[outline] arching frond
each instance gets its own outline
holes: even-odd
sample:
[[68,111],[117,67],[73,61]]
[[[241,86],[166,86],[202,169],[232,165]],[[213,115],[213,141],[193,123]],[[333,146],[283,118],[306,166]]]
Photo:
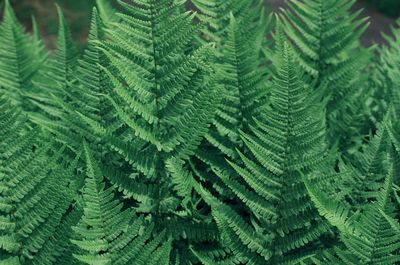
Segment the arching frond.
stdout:
[[32,110],[30,115],[35,123],[40,124],[52,119],[61,115],[59,109],[54,101],[54,97],[55,97],[65,100],[66,96],[75,80],[74,75],[74,71],[77,65],[77,50],[74,44],[63,14],[61,9],[57,4],[57,8],[59,19],[59,25],[56,46],[56,50],[44,68],[40,70],[37,77],[33,80],[34,88],[29,95],[36,108]]
[[112,127],[112,119],[113,113],[110,111],[111,105],[104,96],[110,91],[110,85],[105,77],[102,69],[107,65],[105,56],[100,49],[101,42],[104,38],[104,32],[103,25],[96,9],[94,7],[92,15],[91,30],[90,28],[88,45],[74,72],[73,84],[69,85],[68,89],[60,93],[53,94],[49,99],[52,103],[54,108],[56,108],[56,112],[49,111],[51,108],[46,107],[48,117],[44,116],[37,120],[39,124],[52,133],[53,133],[59,142],[66,145],[75,153],[79,153],[81,148],[81,143],[83,139],[97,148],[96,153],[100,153],[103,148],[100,146],[98,136],[94,134],[91,128],[81,116],[83,115],[101,124],[106,124]]
[[104,0],[96,0],[96,4],[97,8],[99,11],[100,16],[102,19],[106,24],[114,22],[118,20],[118,18],[116,14],[116,11],[112,5],[112,1]]
[[[231,14],[239,20],[246,17],[252,23],[247,26],[252,26],[247,30],[251,31],[258,21],[257,17],[262,7],[263,2],[258,0],[242,0],[236,1],[230,0],[226,1],[216,0],[193,0],[192,2],[199,11],[198,19],[207,26],[201,31],[202,38],[206,41],[210,42],[215,42],[222,47],[226,39],[231,18]],[[254,12],[249,12],[250,10]]]
[[[224,156],[231,157],[237,157],[235,147],[240,147],[241,143],[239,132],[241,130],[247,130],[253,119],[259,116],[265,103],[267,93],[261,71],[259,71],[257,47],[253,46],[256,36],[249,36],[245,34],[247,21],[237,21],[232,15],[229,27],[227,42],[223,48],[224,64],[221,65],[221,81],[224,88],[224,98],[214,120],[212,128],[206,138],[210,144],[219,150]],[[208,154],[212,150],[204,150]]]
[[[187,12],[183,13],[181,7],[182,3],[170,1],[151,1],[131,4],[119,3],[126,13],[119,15],[121,21],[117,23],[106,33],[111,39],[105,43],[104,53],[113,67],[103,70],[113,88],[108,97],[119,120],[118,131],[104,129],[95,121],[88,117],[84,117],[107,142],[129,162],[146,179],[164,182],[168,185],[164,176],[169,175],[164,165],[166,160],[172,157],[179,159],[188,158],[194,151],[207,130],[219,101],[219,91],[214,84],[215,76],[213,67],[209,62],[212,52],[210,44],[187,54],[192,35],[198,28],[192,23],[193,15]],[[124,189],[127,185],[115,182],[113,183]]]
[[0,36],[1,40],[0,47],[0,90],[2,94],[6,94],[10,99],[13,105],[18,105],[26,108],[28,103],[26,100],[25,94],[29,92],[32,88],[32,80],[36,73],[46,59],[46,54],[40,41],[33,38],[29,35],[18,21],[8,0],[6,0],[3,20],[0,26]]
[[327,218],[331,223],[339,229],[341,240],[344,246],[339,246],[335,248],[335,255],[328,254],[323,264],[388,264],[397,264],[400,260],[400,255],[397,253],[400,246],[400,237],[397,228],[398,225],[393,217],[393,205],[391,201],[392,186],[393,180],[393,171],[389,170],[383,187],[379,192],[376,201],[366,204],[361,212],[357,213],[351,213],[351,210],[345,205],[328,197],[311,183],[309,180],[305,179],[306,186],[313,201],[321,214]]
[[250,132],[242,135],[248,153],[239,152],[242,164],[230,163],[237,174],[231,177],[223,172],[216,172],[223,181],[246,207],[251,217],[245,218],[232,206],[219,201],[207,192],[201,191],[206,201],[210,204],[217,223],[221,231],[224,245],[239,260],[243,259],[250,264],[263,264],[267,262],[274,264],[279,264],[308,257],[313,253],[308,251],[312,245],[319,244],[319,237],[330,228],[327,223],[321,219],[308,196],[299,172],[309,173],[313,168],[320,166],[325,156],[325,140],[324,113],[312,104],[311,90],[303,81],[297,67],[289,45],[285,42],[281,48],[281,56],[275,60],[277,70],[271,90],[271,103],[260,119],[251,128]]
[[87,163],[85,184],[83,191],[83,205],[84,213],[78,225],[73,228],[76,234],[76,238],[71,241],[78,246],[81,251],[77,251],[73,256],[84,264],[169,264],[169,255],[171,242],[165,240],[165,233],[161,233],[152,238],[152,232],[155,225],[146,226],[145,221],[141,218],[134,219],[135,213],[129,209],[123,209],[123,205],[114,197],[112,188],[106,188],[102,174],[99,168],[94,160],[88,145],[84,143],[85,154]]
[[[353,5],[355,1],[351,0],[330,1],[316,0],[300,0],[298,1],[287,1],[289,9],[284,9],[281,17],[284,23],[287,36],[295,45],[295,55],[302,68],[312,76],[316,76],[320,79],[319,83],[323,83],[327,77],[334,84],[345,77],[349,70],[356,66],[356,56],[352,56],[351,52],[356,52],[360,36],[361,36],[367,27],[366,18],[362,19],[356,20],[360,11],[354,13],[350,13],[350,9]],[[333,91],[334,94],[340,91]]]
[[351,159],[351,165],[345,166],[346,169],[353,172],[354,189],[352,195],[355,204],[360,203],[362,204],[371,199],[376,197],[376,194],[383,182],[387,173],[389,154],[390,141],[388,123],[389,115],[387,115],[385,119],[380,124],[376,133],[364,147],[363,150],[354,154],[354,158]]
[[[2,155],[0,161],[0,217],[1,221],[0,230],[0,252],[2,259],[7,264],[44,264],[39,261],[45,261],[49,264],[57,264],[53,258],[59,253],[68,251],[69,244],[63,241],[68,237],[67,233],[60,237],[54,235],[65,223],[65,217],[72,201],[74,192],[71,185],[71,171],[66,169],[61,160],[63,149],[54,150],[52,142],[46,141],[46,137],[38,129],[32,130],[28,129],[26,119],[19,115],[19,110],[2,98],[0,104],[1,111],[0,122],[0,148]],[[50,241],[54,248],[54,252],[49,253],[47,248]]]
[[[266,80],[260,67],[261,62],[260,57],[260,48],[262,39],[258,39],[258,34],[264,35],[263,26],[260,19],[260,25],[251,29],[249,28],[253,22],[254,16],[245,16],[237,19],[231,15],[231,20],[226,30],[227,34],[224,45],[220,49],[222,54],[220,59],[224,62],[219,63],[219,80],[223,93],[223,98],[216,113],[213,123],[203,142],[196,153],[196,159],[194,163],[200,170],[201,176],[196,177],[207,179],[220,194],[225,197],[223,185],[219,179],[211,170],[211,168],[218,168],[221,170],[232,170],[225,160],[225,158],[235,159],[239,158],[235,148],[243,149],[243,142],[240,136],[240,131],[248,132],[250,124],[254,124],[253,120],[260,116],[266,103],[268,90],[266,86]],[[257,12],[256,10],[250,9],[245,12]]]
[[[363,82],[364,78],[362,74],[369,61],[370,53],[367,49],[362,48],[359,41],[360,37],[368,27],[367,18],[358,19],[361,11],[354,12],[350,10],[356,1],[350,0],[331,1],[319,0],[299,0],[295,1],[287,1],[288,8],[282,10],[281,16],[287,36],[294,45],[297,61],[301,66],[311,77],[315,83],[316,91],[322,95],[327,101],[327,119],[329,139],[333,145],[339,143],[343,149],[354,148],[356,138],[361,136],[363,123],[367,122],[367,117],[361,116],[362,110],[366,109],[366,102],[361,100],[359,96],[366,96],[367,92]],[[358,127],[352,128],[354,121],[358,122]],[[347,137],[340,137],[345,133]]]

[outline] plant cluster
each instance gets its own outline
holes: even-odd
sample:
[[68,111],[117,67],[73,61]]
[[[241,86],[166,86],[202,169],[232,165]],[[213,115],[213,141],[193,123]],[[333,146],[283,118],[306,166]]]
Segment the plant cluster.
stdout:
[[35,264],[42,265],[82,264],[103,265],[187,265],[191,264],[252,265],[332,264],[377,265],[400,264],[400,122],[400,30],[393,28],[393,37],[386,37],[388,45],[363,48],[358,40],[368,26],[368,21],[352,10],[353,0],[295,0],[287,2],[287,7],[275,14],[265,13],[262,0],[192,0],[197,12],[190,11],[185,0],[120,0],[115,6],[104,0],[98,0],[92,14],[91,27],[86,49],[79,55],[60,8],[56,51],[50,52],[46,49],[33,19],[33,33],[27,33],[18,21],[7,0],[0,30],[0,265]]

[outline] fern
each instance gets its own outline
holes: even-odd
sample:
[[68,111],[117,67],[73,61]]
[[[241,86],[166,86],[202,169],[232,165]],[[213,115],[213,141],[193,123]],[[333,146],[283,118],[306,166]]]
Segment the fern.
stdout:
[[[218,49],[221,54],[218,59],[219,76],[218,81],[223,92],[223,97],[209,132],[205,137],[206,141],[204,141],[196,153],[197,158],[194,162],[200,170],[196,173],[200,179],[207,179],[222,196],[225,190],[218,177],[209,169],[216,166],[222,170],[232,170],[222,157],[238,158],[235,148],[242,148],[243,144],[239,134],[240,130],[247,131],[250,123],[261,113],[267,97],[267,90],[264,84],[266,79],[265,74],[260,67],[263,61],[261,57],[263,42],[265,38],[265,26],[266,20],[263,16],[264,11],[259,12],[254,2],[248,1],[240,1],[243,9],[239,17],[235,18],[231,10],[229,23],[225,24],[223,17],[215,17],[216,22],[220,28],[224,43],[220,43]],[[220,3],[216,1],[214,6],[216,14],[224,14],[236,5]]]
[[[201,138],[208,128],[208,124],[212,118],[218,98],[218,90],[214,88],[212,68],[206,65],[207,59],[210,55],[210,46],[205,46],[190,54],[185,54],[185,48],[191,40],[190,34],[196,30],[190,13],[181,13],[180,4],[167,2],[157,4],[152,2],[132,5],[120,3],[128,15],[120,14],[121,22],[115,24],[114,29],[108,31],[109,38],[121,40],[120,44],[109,41],[105,43],[104,53],[112,64],[117,74],[113,74],[109,69],[104,69],[104,73],[108,77],[114,88],[108,97],[119,119],[119,124],[116,131],[105,130],[95,121],[87,116],[83,116],[113,148],[124,156],[127,161],[141,174],[151,181],[163,182],[167,185],[165,177],[168,173],[164,165],[169,158],[186,158],[193,152]],[[112,182],[124,190],[126,194],[134,192],[124,188],[131,185],[124,180],[113,178]],[[169,37],[176,28],[168,29],[168,23],[173,23],[180,26],[182,30],[173,39]],[[167,21],[158,19],[168,17]],[[121,38],[127,34],[129,38]]]
[[388,116],[381,124],[375,136],[371,140],[362,152],[356,153],[354,159],[354,168],[353,170],[356,174],[355,179],[358,179],[356,186],[358,187],[356,192],[360,192],[361,194],[355,197],[360,198],[365,198],[365,200],[375,196],[375,193],[379,188],[385,177],[386,173],[388,152],[390,140],[388,133]]
[[21,24],[18,22],[13,10],[8,0],[5,1],[4,17],[0,27],[0,35],[2,40],[0,48],[0,89],[2,94],[6,94],[11,100],[13,105],[25,106],[27,104],[26,95],[32,88],[32,79],[46,59],[46,54],[43,49],[43,47],[39,40],[35,40],[31,35],[27,34]]
[[77,224],[82,213],[81,209],[75,208],[63,215],[62,220],[54,232],[52,237],[47,240],[45,245],[36,253],[34,258],[31,263],[36,265],[69,264],[78,264],[72,255],[76,250],[76,248],[70,241],[74,234],[72,227]]
[[[217,167],[223,170],[229,170],[229,166],[221,157],[237,158],[236,148],[242,148],[243,144],[239,131],[242,130],[247,131],[254,118],[258,117],[263,110],[265,104],[267,91],[263,83],[264,79],[262,73],[259,69],[258,61],[259,49],[256,35],[251,34],[247,35],[246,32],[249,20],[238,21],[232,16],[228,31],[227,41],[222,49],[224,61],[220,66],[221,70],[221,86],[223,86],[223,93],[224,97],[214,119],[213,124],[205,138],[208,142],[204,142],[196,153],[199,160],[209,167]],[[206,172],[206,178],[213,182],[217,187],[219,179],[211,172]]]
[[[261,120],[251,127],[251,134],[243,134],[243,140],[250,154],[239,153],[244,167],[234,163],[230,163],[237,173],[237,176],[230,176],[218,171],[217,173],[225,184],[229,187],[248,209],[251,214],[250,220],[243,219],[234,207],[225,204],[219,201],[210,194],[205,193],[205,200],[211,204],[213,214],[230,251],[239,257],[243,256],[249,263],[260,264],[271,262],[275,264],[283,264],[291,260],[299,259],[298,252],[300,248],[302,255],[307,256],[307,248],[314,244],[318,243],[318,239],[329,227],[318,215],[311,202],[305,193],[305,189],[298,171],[308,172],[322,162],[324,155],[324,138],[325,134],[323,113],[310,103],[309,92],[298,74],[298,70],[294,67],[294,58],[288,44],[284,43],[281,49],[281,57],[276,62],[277,70],[271,90],[271,101],[269,109],[264,114]],[[312,223],[313,229],[308,229]]]
[[[300,64],[310,75],[319,77],[319,83],[324,83],[324,79],[328,77],[333,84],[346,76],[355,64],[356,56],[350,56],[351,51],[357,51],[357,47],[358,39],[369,24],[365,24],[366,19],[355,20],[360,12],[349,14],[349,11],[355,1],[350,0],[332,1],[312,0],[288,1],[289,8],[284,10],[282,16],[286,32],[289,38],[295,45],[295,54]],[[340,91],[333,91],[334,94]]]
[[154,225],[144,228],[144,222],[143,218],[133,219],[134,213],[128,209],[122,210],[123,205],[114,198],[112,188],[105,188],[101,171],[95,163],[90,150],[86,143],[84,143],[85,154],[87,165],[87,175],[83,192],[83,204],[84,211],[82,219],[77,226],[73,228],[76,233],[77,238],[71,241],[78,246],[81,251],[77,251],[74,255],[77,259],[86,264],[168,264],[169,260],[170,241],[163,244],[164,232],[152,239],[151,238],[152,232]]
[[105,23],[110,23],[114,22],[118,20],[118,18],[116,15],[116,10],[115,10],[110,2],[105,0],[96,0],[96,5],[99,11],[101,17],[104,22],[105,20]]
[[355,0],[292,0],[274,15],[267,14],[262,0],[145,0],[115,1],[95,0],[87,44],[81,51],[76,48],[62,11],[58,6],[59,25],[55,51],[46,49],[36,21],[32,16],[32,34],[27,33],[6,0],[0,31],[0,264],[56,264],[223,265],[400,264],[400,195],[399,50],[399,30],[394,27],[386,45],[361,48],[360,37],[368,25],[367,19],[352,11]]
[[0,214],[1,222],[0,231],[1,245],[0,254],[7,264],[38,264],[41,259],[41,254],[46,248],[46,242],[51,240],[53,245],[61,251],[65,251],[70,247],[59,239],[53,237],[58,228],[64,224],[64,215],[68,215],[68,209],[73,198],[73,192],[71,184],[71,172],[60,162],[62,150],[53,150],[52,143],[45,143],[45,135],[41,135],[39,129],[29,130],[26,125],[26,118],[17,113],[21,111],[12,106],[2,97],[1,102],[1,140],[0,144],[2,152],[1,161],[1,180],[0,184],[1,190],[1,209]]
[[[369,59],[369,51],[359,47],[359,38],[368,26],[367,18],[357,19],[361,11],[353,13],[349,11],[356,1],[350,0],[333,1],[313,0],[287,1],[289,7],[283,11],[281,16],[287,36],[294,45],[296,57],[299,64],[312,78],[316,88],[328,101],[327,110],[328,132],[332,143],[339,142],[343,149],[355,148],[355,138],[362,136],[359,128],[363,126],[362,119],[359,114],[365,107],[359,97],[367,94],[365,90],[357,89],[362,87],[360,77],[361,69],[357,71],[358,75],[353,75],[356,68],[367,64]],[[344,134],[348,136],[343,139],[335,136]],[[354,122],[359,122],[356,127],[352,128]],[[353,132],[349,131],[349,126]]]
[[224,67],[223,74],[224,93],[225,97],[215,119],[214,123],[215,129],[211,131],[207,139],[211,143],[218,148],[223,153],[229,157],[235,157],[233,146],[240,145],[239,130],[246,130],[246,126],[250,124],[252,119],[260,114],[265,101],[266,90],[263,85],[262,73],[258,69],[257,46],[254,46],[250,43],[255,42],[254,36],[247,36],[244,31],[247,30],[247,21],[238,21],[232,16],[226,45],[224,46],[223,51],[225,64],[220,67]]
[[[220,74],[219,81],[223,90],[223,98],[209,132],[205,137],[206,141],[204,141],[196,153],[196,159],[194,159],[192,165],[196,165],[197,168],[193,168],[196,177],[203,181],[207,181],[211,185],[219,192],[219,197],[229,197],[228,189],[217,174],[210,169],[217,168],[222,171],[232,171],[232,169],[224,159],[225,156],[235,160],[238,156],[235,148],[243,148],[243,142],[239,135],[241,130],[248,131],[249,125],[253,123],[253,119],[259,116],[265,103],[267,91],[263,86],[264,76],[259,67],[260,62],[261,44],[264,37],[264,33],[262,24],[263,20],[261,18],[257,27],[251,28],[256,20],[250,13],[256,9],[249,8],[245,13],[250,16],[236,19],[231,12],[230,18],[230,22],[225,29],[227,34],[226,39],[220,49],[222,55],[220,58],[223,63],[219,63]],[[196,179],[189,175],[190,185],[195,186]],[[179,183],[184,183],[181,179]]]
[[[66,145],[75,153],[79,153],[81,149],[81,143],[83,139],[96,146],[97,152],[101,152],[102,148],[98,148],[101,142],[89,126],[81,116],[84,115],[102,124],[111,124],[113,114],[108,114],[110,111],[110,105],[104,96],[108,92],[110,85],[104,76],[101,64],[106,66],[106,59],[100,48],[101,42],[104,38],[104,34],[103,25],[96,9],[93,9],[91,28],[89,35],[88,45],[83,55],[82,59],[78,60],[78,64],[74,73],[76,75],[69,82],[74,83],[66,89],[62,89],[60,93],[52,94],[49,99],[53,106],[44,106],[44,115],[42,115],[35,120],[50,132],[54,133],[59,142]],[[60,89],[57,84],[50,89]]]
[[[398,80],[396,77],[399,71],[398,63],[399,65],[398,50],[398,45],[400,38],[400,32],[397,27],[400,22],[396,22],[391,28],[391,36],[384,34],[383,35],[388,45],[377,48],[377,52],[378,58],[375,59],[375,64],[371,65],[373,66],[371,81],[374,93],[373,98],[374,107],[379,110],[387,108],[387,105],[391,104],[393,106],[395,113],[396,120],[399,117],[400,101],[398,92],[396,88],[398,85]],[[373,114],[379,119],[382,111]]]
[[57,10],[59,18],[59,26],[55,53],[48,63],[39,72],[36,78],[33,80],[34,88],[28,96],[35,107],[31,112],[30,116],[33,121],[38,124],[48,122],[47,120],[61,115],[59,109],[54,101],[54,97],[65,99],[66,92],[70,89],[74,81],[74,73],[76,66],[77,55],[77,50],[72,40],[71,34],[66,24],[64,16],[60,7],[57,5]]
[[339,246],[335,248],[335,255],[329,254],[322,264],[397,264],[400,259],[398,252],[400,244],[400,239],[397,228],[398,224],[394,217],[393,211],[394,207],[391,201],[392,186],[393,180],[393,171],[389,170],[383,188],[380,190],[376,201],[365,205],[361,213],[351,213],[351,210],[347,206],[328,197],[311,184],[306,178],[305,182],[308,190],[320,213],[339,229],[341,240],[344,246]]
[[[220,64],[225,64],[223,50],[228,38],[232,15],[237,21],[241,21],[242,35],[243,40],[249,38],[255,43],[248,42],[257,46],[252,48],[254,48],[260,58],[257,58],[258,63],[266,66],[270,66],[270,58],[272,55],[272,49],[273,43],[265,36],[272,30],[273,22],[273,16],[266,13],[263,6],[263,1],[257,0],[247,0],[229,1],[213,0],[211,1],[197,0],[191,2],[199,12],[197,16],[203,26],[197,38],[198,43],[211,42],[216,43],[216,50]],[[222,77],[221,83],[224,82]],[[269,73],[263,73],[266,75]]]
[[[179,203],[182,198],[180,193],[170,192],[173,186],[172,175],[167,165],[169,161],[186,159],[192,155],[208,129],[218,105],[220,92],[215,85],[215,77],[213,65],[209,63],[213,55],[212,45],[206,45],[192,51],[188,50],[194,34],[198,27],[192,23],[193,15],[189,12],[182,12],[182,3],[170,1],[144,1],[130,4],[119,2],[125,13],[118,14],[120,21],[115,23],[105,32],[108,37],[101,49],[112,67],[103,67],[103,72],[113,88],[106,96],[112,106],[116,121],[115,126],[106,127],[87,115],[80,115],[110,147],[128,163],[118,160],[108,165],[103,164],[105,172],[110,172],[109,177],[110,182],[127,197],[132,198],[138,203],[137,212],[151,215],[157,222],[159,232],[162,227],[177,229],[170,226],[167,220],[176,218],[177,215],[187,218],[196,211],[187,209]],[[182,251],[173,255],[173,260],[185,255]],[[200,222],[193,222],[191,227],[204,225]],[[125,168],[117,173],[115,167]],[[186,229],[182,228],[181,236]],[[185,212],[179,215],[179,210]]]
[[262,2],[257,0],[224,1],[216,0],[209,1],[199,0],[194,0],[193,3],[200,12],[198,18],[207,26],[201,31],[202,35],[202,38],[208,41],[216,42],[221,45],[224,43],[228,34],[228,28],[232,15],[240,20],[245,17],[255,24],[250,26],[255,26],[258,22],[257,16],[259,15],[257,11],[261,8]]

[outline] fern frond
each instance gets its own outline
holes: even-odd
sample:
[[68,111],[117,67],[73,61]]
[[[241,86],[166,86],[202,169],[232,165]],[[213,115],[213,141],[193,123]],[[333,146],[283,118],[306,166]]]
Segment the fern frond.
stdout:
[[376,194],[385,178],[387,171],[389,160],[388,152],[390,145],[389,129],[388,124],[389,114],[387,114],[385,118],[378,127],[378,129],[376,133],[366,146],[365,144],[363,150],[355,154],[352,160],[353,166],[351,170],[355,173],[354,178],[356,181],[353,186],[357,187],[353,192],[354,196],[356,200],[367,201],[377,196]]
[[72,227],[76,225],[81,217],[82,213],[82,210],[78,208],[78,209],[74,208],[69,212],[64,215],[62,220],[56,229],[53,236],[48,240],[43,248],[39,252],[35,254],[35,259],[31,263],[35,265],[48,265],[59,264],[63,265],[74,264],[78,264],[71,254],[76,251],[76,247],[70,242],[70,239],[73,238],[74,234]]
[[154,252],[153,262],[160,260],[165,255],[169,255],[168,251],[164,249],[170,242],[164,243],[164,234],[161,233],[151,240],[153,226],[147,227],[143,233],[144,223],[143,218],[138,218],[134,220],[135,213],[129,209],[123,209],[123,205],[114,197],[112,188],[106,188],[102,174],[93,157],[88,145],[84,143],[85,152],[87,167],[86,169],[87,175],[83,192],[84,213],[78,225],[73,228],[76,234],[76,238],[71,241],[78,246],[81,251],[77,251],[73,256],[85,264],[145,264],[144,257],[148,257]]
[[[264,35],[262,24],[255,26],[251,24],[255,21],[252,15],[235,18],[231,13],[230,22],[227,26],[226,31],[227,35],[224,44],[220,49],[222,54],[220,58],[219,69],[219,76],[218,80],[221,86],[223,98],[217,111],[212,125],[202,144],[196,153],[196,157],[193,161],[201,173],[213,187],[218,192],[222,190],[220,196],[229,196],[229,194],[224,194],[227,189],[216,174],[212,172],[211,168],[217,168],[222,171],[233,171],[224,158],[229,158],[233,160],[239,158],[235,148],[242,149],[244,144],[240,136],[240,131],[248,132],[250,124],[254,124],[253,120],[260,116],[264,109],[267,97],[268,90],[265,84],[265,77],[260,67],[261,62],[260,55],[261,40],[258,38],[258,34]],[[247,13],[252,11],[257,13],[257,10],[249,9]]]
[[[221,180],[232,190],[242,204],[246,205],[246,209],[236,210],[208,194],[204,200],[210,204],[213,211],[213,215],[221,231],[224,245],[239,258],[243,256],[248,260],[249,264],[262,264],[269,262],[276,264],[284,264],[290,260],[305,259],[310,257],[309,249],[319,244],[319,237],[329,230],[329,225],[321,219],[308,196],[299,171],[309,173],[314,168],[321,166],[325,155],[325,134],[324,113],[312,104],[311,89],[305,85],[297,67],[291,49],[285,41],[280,48],[281,56],[276,58],[275,63],[276,72],[271,90],[271,102],[267,110],[250,128],[250,132],[241,134],[248,153],[239,152],[241,163],[230,163],[237,174],[230,176],[222,171],[215,171]],[[239,210],[249,212],[250,217],[244,219],[242,214],[236,212]]]
[[357,50],[358,39],[365,30],[368,25],[365,19],[355,20],[360,12],[352,13],[348,13],[355,1],[349,0],[334,1],[310,0],[302,0],[300,1],[287,1],[289,8],[282,11],[281,19],[284,23],[287,36],[295,45],[295,54],[301,66],[312,76],[317,76],[322,79],[329,78],[333,82],[338,80],[345,74],[339,74],[339,70],[341,71],[345,68],[351,67],[356,57],[349,53]]
[[306,186],[309,193],[320,213],[339,229],[341,238],[344,246],[335,247],[336,256],[328,255],[324,264],[397,264],[400,259],[398,252],[400,245],[400,238],[397,229],[398,225],[393,218],[393,206],[391,202],[391,197],[393,178],[393,171],[389,170],[383,187],[379,192],[377,199],[373,202],[365,205],[361,213],[351,213],[351,209],[342,203],[328,197],[319,190],[315,188],[309,180],[305,179]]
[[40,254],[46,252],[47,242],[51,241],[53,245],[57,247],[60,252],[66,251],[69,245],[59,242],[69,235],[66,234],[64,238],[54,238],[54,234],[61,225],[73,199],[73,191],[71,187],[71,173],[61,162],[61,156],[64,148],[55,151],[52,141],[46,140],[46,136],[37,129],[31,130],[27,126],[26,119],[19,115],[19,111],[4,99],[1,99],[1,107],[0,146],[2,155],[0,161],[0,195],[0,216],[2,220],[0,230],[0,237],[2,242],[0,252],[5,259],[18,260],[36,264],[41,260],[51,258],[50,253]]
[[370,50],[362,48],[359,39],[369,25],[367,17],[359,19],[360,10],[354,13],[351,9],[356,1],[350,0],[331,1],[319,0],[300,0],[296,1],[287,1],[288,8],[282,10],[280,16],[287,36],[293,44],[297,61],[308,74],[314,83],[316,91],[327,101],[327,119],[329,139],[332,145],[339,143],[342,149],[348,149],[352,148],[357,137],[361,136],[363,132],[361,127],[353,128],[355,120],[361,126],[369,120],[367,116],[360,116],[363,110],[367,109],[365,101],[360,100],[360,96],[366,96],[366,89],[363,85],[363,74],[372,54]]
[[206,45],[192,51],[189,46],[198,27],[193,24],[193,14],[182,11],[183,2],[167,1],[150,1],[134,2],[130,4],[121,1],[120,5],[125,13],[118,14],[120,21],[105,31],[108,37],[101,49],[111,67],[103,67],[103,72],[110,83],[111,88],[106,97],[112,108],[111,114],[115,116],[115,126],[105,126],[83,112],[81,116],[106,143],[133,167],[135,177],[110,177],[111,182],[127,196],[140,200],[141,212],[163,212],[179,205],[178,197],[189,194],[170,192],[171,183],[169,179],[174,178],[166,165],[169,159],[186,159],[193,154],[212,120],[220,98],[220,91],[215,85],[214,66],[210,64],[213,54],[212,45]]
[[107,24],[112,23],[118,20],[118,18],[116,14],[116,10],[115,10],[110,2],[111,1],[103,0],[96,0],[96,4],[97,8],[99,11],[100,16],[105,23]]
[[99,143],[100,139],[81,116],[83,115],[101,124],[106,124],[112,127],[112,119],[113,115],[110,110],[111,106],[108,102],[104,95],[109,92],[110,86],[108,81],[104,76],[103,67],[107,65],[104,54],[100,51],[101,42],[104,38],[103,24],[95,7],[92,14],[91,28],[89,34],[88,46],[84,52],[82,59],[78,60],[78,65],[74,74],[74,83],[69,86],[68,90],[65,90],[61,93],[53,94],[50,99],[53,105],[57,110],[56,115],[50,110],[46,117],[41,117],[36,120],[43,127],[55,135],[57,141],[68,146],[74,153],[79,153],[83,138],[92,145],[99,147],[96,153],[100,153],[103,149]]
[[262,73],[258,69],[259,65],[257,49],[253,45],[255,36],[249,36],[244,33],[248,30],[246,24],[247,20],[242,21],[238,21],[231,15],[231,21],[228,30],[228,35],[226,43],[222,48],[224,60],[224,64],[222,64],[221,77],[222,83],[224,87],[224,98],[213,123],[214,127],[206,138],[211,144],[220,149],[223,154],[229,157],[236,157],[235,146],[240,147],[240,141],[239,130],[247,130],[247,126],[252,123],[252,119],[258,117],[265,103],[265,97],[267,90],[264,86]]
[[72,39],[71,34],[67,25],[61,9],[57,4],[57,10],[59,18],[59,25],[56,46],[56,51],[44,68],[40,70],[36,78],[33,80],[34,88],[28,95],[36,108],[33,108],[30,115],[35,123],[40,124],[47,120],[51,120],[61,115],[61,112],[54,100],[54,96],[60,99],[65,100],[68,92],[75,80],[74,76],[77,60],[78,53]]
[[[395,118],[398,119],[400,112],[400,96],[397,89],[399,82],[396,77],[400,70],[398,53],[399,55],[400,31],[398,28],[400,21],[396,21],[391,27],[390,35],[382,33],[383,36],[387,44],[377,48],[376,54],[378,58],[373,61],[372,68],[371,86],[373,87],[374,93],[372,98],[375,109],[379,110],[374,115],[381,115],[386,112],[389,105],[393,106]],[[382,101],[387,104],[382,106]],[[377,116],[378,120],[382,119],[381,117]]]
[[18,105],[23,107],[27,107],[28,102],[25,94],[32,90],[32,80],[35,75],[46,59],[46,54],[42,45],[39,40],[32,39],[32,36],[26,33],[24,28],[18,21],[8,0],[6,0],[3,20],[0,26],[0,36],[1,40],[0,49],[0,89],[1,93],[7,95],[10,99],[13,105]]
[[222,47],[228,34],[228,29],[231,19],[231,15],[232,15],[239,20],[245,18],[251,21],[250,28],[247,29],[251,31],[258,21],[259,9],[261,11],[262,1],[254,0],[241,0],[237,1],[227,0],[229,1],[213,0],[209,1],[205,0],[193,0],[192,2],[199,11],[198,17],[201,22],[206,25],[201,31],[202,35],[200,36],[207,42],[214,42],[218,44],[218,46]]

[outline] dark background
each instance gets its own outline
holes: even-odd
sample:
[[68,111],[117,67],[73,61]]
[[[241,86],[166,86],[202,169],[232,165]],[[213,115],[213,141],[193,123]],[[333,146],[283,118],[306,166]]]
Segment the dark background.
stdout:
[[[58,23],[57,16],[54,4],[56,2],[63,8],[66,18],[76,41],[81,44],[85,42],[90,21],[90,13],[91,9],[94,4],[94,0],[10,0],[19,18],[26,26],[30,31],[31,27],[31,14],[35,15],[40,27],[41,32],[44,37],[46,43],[50,48],[54,46],[54,41]],[[388,33],[390,32],[390,26],[400,15],[400,0],[359,0],[354,8],[357,9],[364,8],[362,16],[370,16],[371,25],[363,37],[362,42],[368,46],[372,43],[379,43],[383,42],[381,35],[382,31]],[[277,11],[280,7],[284,6],[284,0],[266,0],[266,8],[270,10]],[[4,0],[0,0],[2,7]]]

